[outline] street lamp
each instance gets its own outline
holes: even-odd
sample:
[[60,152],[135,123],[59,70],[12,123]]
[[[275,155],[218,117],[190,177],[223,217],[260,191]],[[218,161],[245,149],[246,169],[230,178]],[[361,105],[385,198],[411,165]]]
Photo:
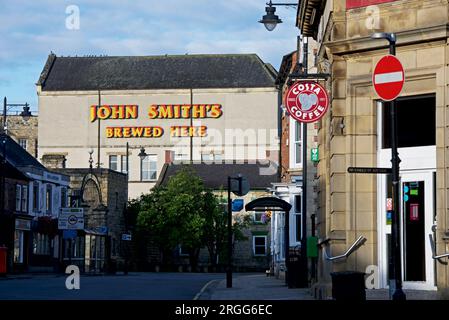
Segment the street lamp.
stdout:
[[138,155],[143,162],[144,159],[147,155],[145,151],[145,148],[143,147],[140,148],[140,153]]
[[[390,281],[390,292],[392,292],[393,283],[395,289],[392,295],[392,300],[405,300],[406,296],[402,289],[402,274],[400,240],[400,221],[399,217],[400,209],[399,203],[400,185],[400,169],[399,165],[401,161],[398,153],[397,112],[395,104],[395,100],[390,101],[391,141],[392,182],[393,200],[392,228],[390,261],[389,262],[391,271],[389,275]],[[393,33],[388,33],[381,32],[372,34],[371,39],[386,39],[389,43],[389,51],[390,55],[396,55],[396,35]]]
[[273,31],[277,25],[277,24],[282,23],[282,21],[278,16],[274,14],[277,8],[273,7],[273,4],[271,0],[270,1],[265,9],[265,10],[267,14],[263,16],[261,20],[259,20],[259,23],[263,23],[265,27],[268,31]]

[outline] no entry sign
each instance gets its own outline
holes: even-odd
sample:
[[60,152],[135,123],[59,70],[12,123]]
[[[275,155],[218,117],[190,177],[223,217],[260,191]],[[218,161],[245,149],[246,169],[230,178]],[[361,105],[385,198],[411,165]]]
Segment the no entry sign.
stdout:
[[401,93],[403,86],[405,77],[404,76],[404,71],[403,67],[401,63],[395,56],[391,55],[387,55],[380,59],[376,66],[374,70],[373,77],[373,82],[374,88],[376,92],[381,99],[385,101],[389,101],[393,100]]
[[298,121],[308,123],[317,121],[324,115],[328,108],[328,96],[326,90],[319,84],[315,82],[308,82],[298,81],[289,88],[285,100],[286,107],[291,116]]

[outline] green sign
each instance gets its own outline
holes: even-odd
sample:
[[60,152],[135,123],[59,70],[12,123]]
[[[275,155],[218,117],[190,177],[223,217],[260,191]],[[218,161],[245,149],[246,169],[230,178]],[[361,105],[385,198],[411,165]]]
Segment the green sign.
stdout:
[[319,160],[319,155],[318,148],[312,148],[311,151],[311,161],[314,162],[318,162]]
[[307,237],[307,257],[311,258],[315,258],[318,257],[318,237],[310,236],[311,237]]

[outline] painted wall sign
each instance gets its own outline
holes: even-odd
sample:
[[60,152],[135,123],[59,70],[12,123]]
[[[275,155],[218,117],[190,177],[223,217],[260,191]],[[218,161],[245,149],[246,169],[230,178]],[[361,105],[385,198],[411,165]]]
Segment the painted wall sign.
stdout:
[[138,105],[102,105],[98,107],[98,105],[92,105],[90,108],[90,122],[94,122],[98,119],[102,120],[113,119],[138,119]]
[[325,89],[321,85],[316,82],[308,82],[298,81],[289,88],[285,100],[285,104],[290,115],[296,120],[300,122],[310,123],[315,122],[322,118],[327,111],[329,102],[328,95]]
[[397,1],[398,0],[346,0],[346,9],[352,9],[362,7],[366,7],[372,5],[380,4],[385,3]]
[[192,113],[192,118],[218,118],[222,115],[221,104],[195,104],[193,105],[185,104],[183,105],[154,105],[150,106],[149,110],[148,115],[150,119],[160,118],[165,119],[173,119],[190,118],[190,113]]
[[[223,113],[221,104],[185,104],[175,105],[159,104],[161,105],[154,104],[149,107],[147,115],[149,120],[158,119],[187,119],[191,117],[197,119],[204,119],[208,118],[213,119],[220,118]],[[119,120],[134,119],[138,119],[138,105],[92,105],[90,108],[90,122],[92,123],[98,120],[108,120],[115,119]],[[105,130],[105,134],[106,138],[158,138],[164,136],[164,129],[159,126],[108,126]],[[171,137],[203,137],[207,136],[207,126],[171,126],[169,130]]]

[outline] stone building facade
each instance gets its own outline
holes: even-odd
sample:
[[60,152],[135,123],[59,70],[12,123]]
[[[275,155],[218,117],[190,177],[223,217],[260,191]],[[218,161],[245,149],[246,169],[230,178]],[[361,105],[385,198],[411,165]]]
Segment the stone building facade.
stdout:
[[[388,53],[388,41],[374,40],[369,37],[375,32],[395,32],[397,39],[397,56],[405,68],[405,85],[396,105],[398,110],[401,205],[400,219],[401,231],[401,250],[403,286],[407,289],[437,290],[444,297],[448,297],[449,269],[445,262],[433,259],[432,241],[436,246],[437,255],[449,251],[448,222],[447,150],[448,138],[447,126],[448,44],[447,24],[449,20],[448,1],[412,0],[371,0],[362,2],[350,0],[300,1],[297,24],[303,35],[316,39],[318,44],[317,59],[319,72],[329,72],[331,76],[326,83],[331,99],[331,107],[319,124],[318,137],[320,159],[318,167],[319,190],[318,229],[321,242],[321,257],[319,262],[318,279],[314,286],[316,296],[325,298],[331,295],[331,271],[356,270],[369,273],[376,272],[374,288],[387,288],[389,284],[388,258],[390,253],[391,225],[390,214],[391,200],[389,175],[350,174],[347,167],[390,167],[391,153],[389,135],[389,104],[381,102],[372,87],[372,73],[378,60]],[[331,255],[342,254],[361,234],[367,241],[346,259],[336,262],[327,261],[322,250]]]
[[8,128],[8,132],[9,136],[13,139],[29,153],[34,157],[37,158],[38,150],[38,116],[34,115],[24,118],[23,116],[15,114],[8,114],[7,118]]
[[73,239],[66,239],[62,245],[62,264],[74,263],[78,264],[84,272],[106,272],[124,268],[125,259],[128,242],[122,241],[122,234],[127,233],[131,227],[126,225],[125,215],[127,202],[127,175],[108,169],[68,169],[54,168],[53,171],[70,176],[69,193],[70,207],[84,207],[84,229],[77,232],[77,237]]

